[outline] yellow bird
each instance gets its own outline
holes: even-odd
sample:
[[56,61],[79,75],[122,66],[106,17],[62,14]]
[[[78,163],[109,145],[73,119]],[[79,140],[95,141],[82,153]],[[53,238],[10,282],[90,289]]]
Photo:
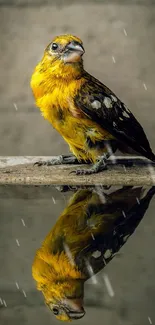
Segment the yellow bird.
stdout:
[[82,41],[78,37],[71,35],[62,35],[55,38],[46,48],[42,59],[36,67],[32,75],[31,82],[31,87],[36,101],[36,105],[40,108],[42,114],[53,126],[61,135],[68,144],[73,156],[68,157],[62,156],[57,161],[51,160],[44,162],[38,162],[38,166],[44,164],[49,165],[75,162],[75,156],[80,163],[82,161],[94,163],[91,169],[77,169],[75,174],[89,174],[96,173],[106,168],[106,162],[110,155],[118,149],[122,152],[129,153],[138,153],[155,162],[155,156],[152,151],[146,136],[141,126],[130,111],[113,92],[98,80],[84,70],[82,55],[85,53]]
[[107,263],[112,259],[134,231],[143,217],[148,207],[149,203],[155,192],[155,187],[148,189],[144,187],[126,187],[109,194],[105,194],[103,190],[94,188],[90,189],[79,189],[72,197],[64,210],[36,253],[32,268],[32,273],[33,277],[37,283],[37,287],[44,295],[46,305],[50,308],[59,320],[68,321],[81,318],[86,313],[83,307],[84,289],[84,284],[86,280],[104,268]]

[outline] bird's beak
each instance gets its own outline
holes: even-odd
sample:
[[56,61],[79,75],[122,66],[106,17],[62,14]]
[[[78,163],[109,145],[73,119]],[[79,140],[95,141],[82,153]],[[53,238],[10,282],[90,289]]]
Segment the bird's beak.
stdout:
[[73,41],[69,43],[65,48],[64,54],[63,55],[63,59],[65,63],[74,63],[82,60],[81,59],[81,58],[84,53],[85,52],[83,47],[82,44],[81,44],[77,42]]
[[85,51],[82,45],[83,44],[81,44],[77,42],[72,41],[72,42],[69,43],[66,47],[66,51],[72,51],[70,52],[76,51],[74,52],[79,52],[80,55],[83,55]]
[[85,314],[85,311],[83,307],[83,299],[79,298],[75,299],[67,299],[66,297],[65,302],[65,304],[67,308],[66,307],[66,312],[69,318],[72,319],[78,319],[82,318]]

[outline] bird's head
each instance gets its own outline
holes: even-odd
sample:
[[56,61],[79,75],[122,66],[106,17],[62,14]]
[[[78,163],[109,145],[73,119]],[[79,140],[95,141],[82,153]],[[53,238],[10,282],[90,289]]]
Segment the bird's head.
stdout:
[[44,55],[41,61],[37,67],[37,73],[39,73],[43,80],[47,79],[51,82],[53,76],[53,80],[60,79],[72,80],[80,77],[83,70],[83,62],[82,57],[85,51],[84,50],[82,42],[78,37],[70,35],[62,35],[54,38],[52,42],[47,46],[44,52]]
[[74,64],[82,61],[82,57],[85,51],[84,50],[82,41],[77,37],[72,35],[62,35],[55,37],[51,43],[46,47],[45,51],[45,55],[47,55],[51,61],[52,62],[59,60],[63,61],[64,64]]

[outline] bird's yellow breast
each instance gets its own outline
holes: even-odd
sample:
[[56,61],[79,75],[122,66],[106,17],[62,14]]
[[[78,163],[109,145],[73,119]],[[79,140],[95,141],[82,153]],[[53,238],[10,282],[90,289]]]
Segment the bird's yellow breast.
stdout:
[[33,76],[34,79],[31,84],[34,83],[35,85],[33,89],[36,100],[36,105],[40,108],[41,112],[45,119],[47,119],[53,126],[62,136],[67,137],[75,138],[75,129],[77,132],[75,125],[80,124],[79,117],[85,119],[84,114],[78,110],[75,106],[73,100],[82,84],[83,84],[84,80],[74,81],[74,80],[69,83],[65,82],[57,81],[50,82],[46,81],[46,76],[42,76],[42,81],[40,83],[40,75],[37,74]]

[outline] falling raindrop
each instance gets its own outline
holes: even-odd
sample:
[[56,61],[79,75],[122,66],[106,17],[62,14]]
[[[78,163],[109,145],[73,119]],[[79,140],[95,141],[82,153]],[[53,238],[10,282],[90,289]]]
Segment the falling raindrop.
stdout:
[[139,205],[140,205],[140,202],[137,196],[136,199],[136,200]]
[[124,211],[122,209],[122,213],[124,217],[125,219],[126,217],[126,215]]
[[148,315],[148,320],[151,325],[152,323],[152,321],[150,317]]
[[147,89],[147,87],[145,83],[143,83],[143,86],[146,91]]
[[71,252],[67,244],[65,243],[63,243],[64,249],[69,259],[71,264],[74,265],[75,265],[75,263]]
[[123,30],[125,36],[127,36],[127,33],[125,27]]
[[103,277],[107,290],[110,297],[114,297],[115,294],[111,284],[109,278],[107,274],[103,274]]
[[52,196],[53,203],[56,204],[55,198],[53,197]]
[[18,109],[17,104],[15,103],[13,103],[14,106],[17,112]]
[[5,299],[4,301],[3,299],[3,303],[6,308],[7,306]]
[[24,290],[22,290],[24,296],[26,299],[27,296]]
[[93,284],[97,284],[98,282],[95,274],[92,267],[88,261],[89,260],[85,260],[88,272],[91,278]]
[[19,247],[20,245],[18,238],[17,240],[16,238],[16,242]]
[[19,286],[17,282],[16,281],[16,286],[19,291]]
[[92,232],[91,234],[91,238],[92,237],[94,241],[95,239],[95,238]]
[[26,226],[24,220],[22,218],[21,220],[24,227]]
[[113,55],[112,58],[113,63],[116,63],[115,57]]

